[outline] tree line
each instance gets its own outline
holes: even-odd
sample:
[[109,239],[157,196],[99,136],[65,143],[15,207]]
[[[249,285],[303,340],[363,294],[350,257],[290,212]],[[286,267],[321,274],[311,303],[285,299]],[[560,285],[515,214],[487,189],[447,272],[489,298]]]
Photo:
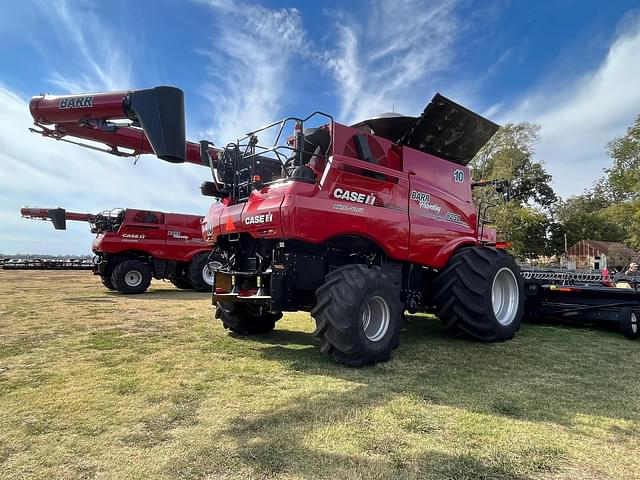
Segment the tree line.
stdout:
[[611,163],[598,180],[581,194],[562,199],[555,193],[551,185],[552,177],[545,169],[543,162],[533,160],[535,146],[540,140],[540,126],[530,122],[505,124],[478,153],[469,164],[473,181],[501,179],[509,179],[511,186],[508,198],[501,202],[495,202],[495,192],[485,188],[474,189],[474,199],[477,205],[498,204],[487,210],[488,221],[496,227],[500,237],[512,242],[512,253],[521,259],[562,254],[565,249],[565,241],[570,246],[582,239],[621,242],[640,252],[640,114],[623,135],[612,139],[606,146]]

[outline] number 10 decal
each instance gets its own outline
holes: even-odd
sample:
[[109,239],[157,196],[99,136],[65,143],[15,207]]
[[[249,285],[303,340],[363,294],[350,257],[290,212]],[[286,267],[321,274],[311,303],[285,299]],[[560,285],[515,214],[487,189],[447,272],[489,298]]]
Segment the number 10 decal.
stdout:
[[456,183],[463,183],[465,175],[464,171],[460,169],[456,169],[453,173],[454,181]]

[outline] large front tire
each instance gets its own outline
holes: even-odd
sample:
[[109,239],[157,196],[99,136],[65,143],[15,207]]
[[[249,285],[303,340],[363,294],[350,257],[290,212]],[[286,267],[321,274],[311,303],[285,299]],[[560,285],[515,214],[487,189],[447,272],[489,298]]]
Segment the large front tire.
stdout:
[[382,272],[380,268],[356,264],[341,267],[327,274],[324,284],[316,290],[317,305],[310,312],[316,322],[315,334],[320,340],[323,353],[331,353],[337,362],[354,367],[386,361],[390,358],[391,351],[398,346],[403,309],[400,299],[400,289],[394,287],[390,276]]
[[265,307],[258,305],[240,302],[218,302],[216,306],[216,312],[215,317],[222,321],[224,328],[242,336],[271,332],[275,327],[275,322],[282,317],[282,313],[274,313],[266,311]]
[[523,282],[519,269],[512,256],[504,250],[488,247],[471,247],[462,249],[453,254],[444,270],[439,273],[434,282],[434,294],[433,298],[437,315],[440,319],[445,330],[452,333],[462,333],[479,340],[492,342],[510,340],[520,327],[524,309],[524,293]]
[[115,266],[111,278],[112,283],[119,292],[126,294],[139,294],[145,292],[148,288],[151,282],[152,275],[151,270],[148,264],[140,260],[134,259],[128,259],[122,261]]

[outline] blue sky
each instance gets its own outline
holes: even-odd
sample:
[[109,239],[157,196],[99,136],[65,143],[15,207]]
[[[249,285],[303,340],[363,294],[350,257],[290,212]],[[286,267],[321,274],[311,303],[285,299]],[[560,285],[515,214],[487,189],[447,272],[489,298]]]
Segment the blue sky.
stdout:
[[131,207],[204,214],[210,202],[197,189],[209,172],[193,165],[171,165],[145,156],[133,167],[133,162],[28,134],[31,119],[27,106],[30,96],[45,92],[55,94],[142,88],[168,84],[183,88],[186,98],[188,137],[194,141],[205,137],[221,145],[250,129],[291,114],[301,115],[320,108],[346,123],[389,110],[411,114],[420,112],[436,90],[499,122],[535,121],[542,125],[542,139],[535,153],[554,177],[554,189],[564,197],[582,192],[608,165],[604,143],[622,133],[640,111],[640,12],[637,1],[459,1],[245,2],[229,0],[193,1],[164,0],[91,2],[80,0],[4,2],[0,10],[0,252],[88,253],[92,236],[84,224],[71,225],[66,232],[57,232],[48,224],[20,219],[20,206],[64,207],[78,211],[97,211],[115,207]]

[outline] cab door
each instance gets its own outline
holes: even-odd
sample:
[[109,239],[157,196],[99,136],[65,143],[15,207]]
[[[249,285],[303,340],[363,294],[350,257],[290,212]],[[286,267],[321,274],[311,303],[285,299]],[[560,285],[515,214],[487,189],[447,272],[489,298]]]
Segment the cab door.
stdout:
[[166,229],[164,223],[164,215],[160,212],[136,210],[132,211],[127,210],[125,221],[118,232],[123,243],[128,244],[128,250],[141,250],[155,257],[164,258],[166,247]]

